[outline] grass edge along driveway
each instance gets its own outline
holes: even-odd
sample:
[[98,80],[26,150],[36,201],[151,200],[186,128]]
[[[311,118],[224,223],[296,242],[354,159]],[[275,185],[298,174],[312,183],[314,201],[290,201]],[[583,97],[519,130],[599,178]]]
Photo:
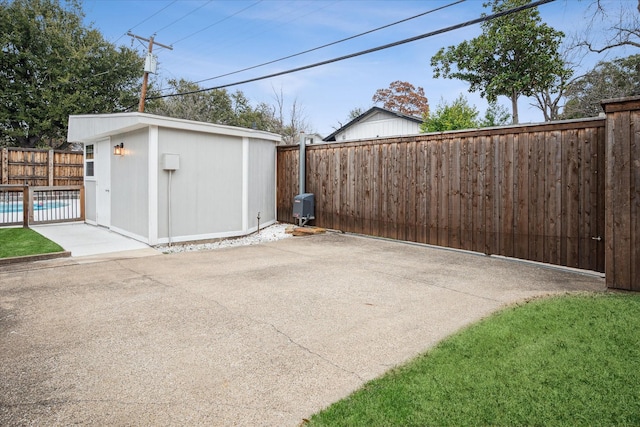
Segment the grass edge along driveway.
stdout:
[[21,228],[0,228],[0,258],[6,258],[59,252],[64,251],[62,247],[41,235],[34,230],[20,227]]
[[533,300],[503,310],[447,339],[425,354],[369,383],[351,395],[313,416],[307,425],[316,426],[534,425],[640,425],[640,327],[640,295],[623,293],[569,295]]

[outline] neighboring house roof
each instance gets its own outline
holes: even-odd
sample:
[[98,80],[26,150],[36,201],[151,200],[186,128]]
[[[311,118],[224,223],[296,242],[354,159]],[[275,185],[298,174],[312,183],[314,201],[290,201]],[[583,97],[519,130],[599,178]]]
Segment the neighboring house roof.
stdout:
[[[367,138],[373,138],[387,136],[406,135],[404,134],[418,133],[420,124],[424,121],[422,118],[393,111],[379,107],[374,106],[322,140],[326,142],[344,140],[349,140]],[[394,120],[397,123],[411,124],[403,128],[397,126],[384,129],[379,127],[366,130],[364,136],[361,135],[356,138],[347,138],[346,135],[349,129],[368,123],[385,120]],[[375,133],[365,134],[375,129]]]
[[214,134],[219,134],[264,139],[280,142],[281,136],[273,133],[244,128],[193,121],[137,112],[128,113],[97,114],[83,115],[69,115],[68,142],[90,142],[113,135],[131,131],[151,126],[155,126]]
[[307,133],[305,135],[306,145],[315,144],[321,143],[325,140],[324,139],[320,134],[316,133]]

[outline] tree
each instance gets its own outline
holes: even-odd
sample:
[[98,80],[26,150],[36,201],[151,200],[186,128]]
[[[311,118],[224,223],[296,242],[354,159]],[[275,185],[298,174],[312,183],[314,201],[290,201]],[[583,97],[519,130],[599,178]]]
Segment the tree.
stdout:
[[479,113],[475,106],[470,106],[464,95],[460,94],[459,97],[450,104],[441,99],[434,113],[424,116],[424,121],[421,127],[421,132],[439,132],[453,130],[477,128],[478,124],[477,118]]
[[348,121],[354,120],[355,119],[365,113],[366,110],[360,107],[356,107],[349,111]]
[[[531,96],[551,88],[564,68],[559,52],[559,48],[563,33],[543,24],[536,7],[487,21],[482,24],[483,34],[469,41],[465,41],[456,46],[441,49],[430,59],[435,77],[456,78],[470,83],[470,92],[478,91],[491,102],[495,102],[498,96],[507,96],[512,102],[512,123],[519,123],[517,101],[520,96]],[[490,4],[493,14],[526,4],[528,0],[493,0]]]
[[599,61],[593,69],[569,85],[566,92],[567,100],[562,116],[566,119],[597,116],[602,110],[600,102],[605,99],[636,95],[640,95],[640,54],[623,58],[619,58],[612,61]]
[[82,25],[83,14],[80,4],[74,0],[65,1],[63,7],[58,0],[0,0],[0,44],[2,53],[0,59],[0,145],[16,145],[25,147],[46,146],[57,147],[63,145],[66,139],[68,116],[72,114],[102,113],[120,111],[137,102],[143,59],[133,50],[122,47],[118,48],[106,41],[98,31]]
[[168,81],[171,90],[170,95],[183,94],[185,95],[171,96],[154,100],[152,99],[146,107],[147,112],[171,117],[227,125],[231,125],[235,115],[232,101],[226,90],[213,90],[204,92],[190,93],[188,92],[195,92],[201,89],[198,84],[182,79],[172,79]]
[[201,87],[197,84],[183,79],[171,79],[168,83],[171,89],[170,95],[179,95],[160,98],[154,93],[147,105],[147,111],[154,114],[190,120],[256,129],[279,133],[280,128],[278,122],[274,115],[274,110],[266,104],[259,104],[256,108],[252,107],[248,98],[240,91],[230,94],[225,89],[218,89],[206,91],[201,91]]
[[303,106],[299,104],[298,100],[295,98],[287,112],[286,111],[285,98],[281,88],[279,92],[273,89],[276,104],[273,110],[275,120],[278,128],[276,132],[282,136],[284,145],[294,145],[299,143],[299,138],[301,133],[309,133],[310,126],[304,112]]
[[347,118],[345,122],[338,121],[338,125],[337,126],[333,126],[334,130],[336,130],[342,128],[345,124],[350,122],[360,116],[366,112],[366,110],[360,107],[355,107],[350,110]]
[[383,102],[383,108],[404,114],[418,116],[429,113],[429,107],[428,100],[424,93],[424,89],[421,87],[415,88],[411,83],[400,81],[393,81],[387,89],[378,89],[375,93],[372,99],[374,103]]
[[[600,53],[613,48],[624,46],[629,46],[640,48],[640,0],[637,3],[637,7],[630,1],[623,1],[619,3],[619,8],[616,12],[605,6],[601,0],[596,0],[590,5],[590,9],[593,10],[592,18],[583,35],[577,45],[585,47],[591,52]],[[598,27],[605,27],[604,32],[594,31]],[[597,41],[592,41],[595,37]]]
[[479,121],[479,127],[491,127],[502,126],[508,124],[510,120],[510,114],[507,108],[494,102],[490,102],[483,119]]

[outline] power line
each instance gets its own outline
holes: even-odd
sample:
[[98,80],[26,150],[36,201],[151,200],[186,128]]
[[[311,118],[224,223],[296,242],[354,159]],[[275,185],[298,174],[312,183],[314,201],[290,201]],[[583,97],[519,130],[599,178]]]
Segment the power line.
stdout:
[[196,84],[236,74],[278,62],[295,57],[318,50],[363,36],[402,23],[406,22],[455,5],[463,2],[467,0],[458,0],[454,2],[401,20],[361,33],[345,38],[307,50],[287,56],[260,64],[224,74],[194,82]]
[[181,17],[176,19],[167,25],[161,28],[155,32],[156,34],[165,29],[173,25],[188,16],[207,5],[207,4],[211,3],[212,0],[208,0],[207,2],[187,13]]
[[[159,10],[143,20],[129,29],[129,33],[130,32],[137,27],[146,22],[150,19],[154,17],[172,5],[177,2],[177,0],[173,0],[173,1]],[[127,33],[123,33],[114,43],[114,44],[118,42],[121,38],[128,34]]]
[[135,26],[131,27],[129,31],[131,31],[142,24],[146,22],[150,19],[154,17],[172,5],[178,1],[176,0],[175,0],[170,3],[156,12],[137,24]]
[[254,3],[242,9],[211,24],[202,29],[197,31],[182,38],[176,41],[171,44],[172,46],[191,37],[204,31],[231,18],[258,4],[264,0],[259,0]]
[[[239,33],[234,33],[232,38],[227,38],[227,40],[222,40],[214,46],[214,52],[216,47],[220,47],[220,45],[225,44],[224,47],[229,48],[241,44],[241,43],[269,32],[273,30],[273,27],[269,27],[270,22],[259,27]],[[335,1],[325,3],[317,1],[308,3],[312,5],[322,4],[319,7],[297,16],[295,16],[277,25],[276,28],[282,27],[311,15],[330,6],[331,5],[340,1],[341,0],[333,0]],[[278,15],[280,19],[281,19],[288,15],[293,16],[293,13],[287,11],[286,15]],[[247,33],[247,37],[241,39],[236,36],[240,36]],[[281,10],[288,9],[284,5]],[[209,48],[207,52],[212,51]],[[299,4],[294,2],[293,4]],[[228,39],[229,43],[226,43]]]
[[347,55],[292,69],[259,77],[213,87],[180,93],[155,96],[147,98],[148,100],[180,96],[220,89],[272,78],[329,64],[383,50],[426,38],[445,33],[472,25],[488,21],[552,2],[556,0],[539,0],[528,4],[489,15],[485,15],[479,18],[441,29],[391,43]]

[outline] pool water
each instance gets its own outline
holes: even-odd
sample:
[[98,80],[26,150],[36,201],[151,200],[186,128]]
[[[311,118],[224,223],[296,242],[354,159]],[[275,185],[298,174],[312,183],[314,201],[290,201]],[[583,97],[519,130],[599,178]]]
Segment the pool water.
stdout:
[[[33,208],[35,210],[45,210],[59,208],[64,207],[68,205],[68,203],[61,202],[55,201],[50,202],[35,202]],[[0,203],[0,213],[22,212],[23,208],[22,202],[12,203]]]

